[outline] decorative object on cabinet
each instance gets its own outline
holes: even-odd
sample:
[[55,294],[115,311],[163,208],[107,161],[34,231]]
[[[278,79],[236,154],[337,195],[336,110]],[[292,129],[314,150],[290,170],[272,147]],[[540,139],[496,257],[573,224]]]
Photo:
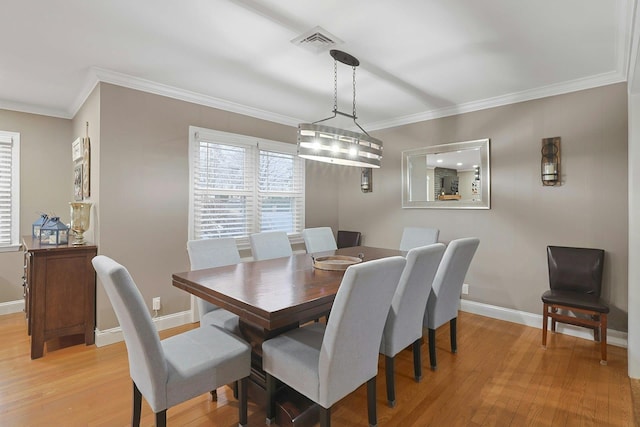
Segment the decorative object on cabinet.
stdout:
[[40,227],[39,236],[39,240],[40,244],[59,245],[68,243],[69,228],[59,220],[59,217],[51,217],[45,224]]
[[560,184],[560,147],[561,137],[554,137],[550,138],[542,138],[541,161],[541,175],[543,186],[554,186]]
[[24,235],[23,242],[25,263],[24,284],[25,309],[28,331],[31,336],[31,359],[43,357],[45,342],[63,336],[83,334],[85,344],[90,345],[94,343],[95,316],[95,272],[90,261],[97,255],[97,247],[90,245],[76,247],[71,244],[53,246],[40,244],[39,239]]
[[[334,98],[333,115],[311,123],[302,123],[298,125],[298,155],[303,158],[318,161],[340,165],[365,167],[370,168],[380,168],[382,155],[382,141],[372,137],[357,123],[356,104],[355,96],[356,92],[356,67],[360,64],[358,59],[347,53],[337,50],[331,50],[330,54],[334,59]],[[338,110],[337,99],[337,61],[352,67],[353,73],[353,114],[344,113]],[[338,114],[352,119],[354,123],[361,132],[347,130],[325,125],[319,125],[318,123],[336,118]]]
[[90,212],[92,203],[82,202],[70,202],[71,216],[71,229],[75,237],[73,244],[75,246],[85,245],[84,233],[89,229],[90,223]]
[[373,191],[372,179],[373,175],[372,168],[363,168],[361,172],[361,191],[364,193],[368,193]]
[[42,213],[38,219],[32,224],[32,237],[35,238],[39,238],[40,234],[40,229],[48,220],[48,215],[44,213]]

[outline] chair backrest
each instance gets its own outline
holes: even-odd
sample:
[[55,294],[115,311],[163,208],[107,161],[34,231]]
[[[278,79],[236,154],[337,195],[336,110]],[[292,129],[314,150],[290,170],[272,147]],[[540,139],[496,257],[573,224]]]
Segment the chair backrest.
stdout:
[[422,336],[422,324],[427,302],[435,275],[445,250],[445,245],[441,243],[411,249],[406,256],[407,261],[399,281],[385,324],[381,348],[381,353],[392,357]]
[[319,404],[327,408],[340,399],[376,375],[378,370],[378,356],[382,333],[391,302],[406,261],[403,257],[396,256],[366,262],[351,266],[346,270],[336,296],[326,328],[319,359]]
[[112,305],[120,325],[122,329],[127,350],[131,378],[141,392],[150,403],[152,407],[166,407],[166,384],[169,372],[159,336],[143,298],[126,268],[106,256],[100,255],[93,258],[92,262],[98,277],[102,283]]
[[435,329],[441,325],[457,317],[462,286],[468,269],[479,244],[479,238],[463,238],[452,241],[448,244],[435,276],[431,292],[428,300],[423,325],[431,329]]
[[594,295],[599,297],[601,293],[601,289],[604,261],[604,250],[600,249],[548,246],[547,251],[550,290],[558,290],[571,291]]
[[304,229],[302,233],[306,248],[307,253],[313,253],[336,250],[337,246],[331,227],[318,227],[316,228],[310,228]]
[[270,231],[251,234],[249,237],[254,260],[258,261],[284,257],[288,257],[292,255],[292,249],[285,231]]
[[405,227],[402,236],[399,248],[402,251],[407,251],[413,248],[433,244],[438,242],[439,233],[439,229],[435,228],[413,227]]
[[355,231],[338,230],[337,235],[337,247],[340,248],[360,246],[361,242],[361,232]]
[[[195,270],[225,266],[239,263],[241,259],[234,238],[215,238],[211,239],[190,240],[186,243],[191,266],[191,270]],[[217,306],[197,297],[198,312],[200,316],[217,308]]]

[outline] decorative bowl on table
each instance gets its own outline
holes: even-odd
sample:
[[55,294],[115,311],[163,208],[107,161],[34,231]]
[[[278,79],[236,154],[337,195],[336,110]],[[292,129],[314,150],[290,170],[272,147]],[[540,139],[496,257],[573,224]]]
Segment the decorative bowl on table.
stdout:
[[356,264],[362,262],[362,259],[357,257],[340,255],[333,255],[327,256],[313,257],[313,264],[314,268],[322,270],[339,271],[343,271],[347,269],[350,265]]

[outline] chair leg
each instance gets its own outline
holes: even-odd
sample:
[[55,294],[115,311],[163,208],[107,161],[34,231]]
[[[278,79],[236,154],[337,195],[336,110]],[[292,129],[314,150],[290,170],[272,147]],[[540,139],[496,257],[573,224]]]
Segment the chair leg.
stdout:
[[593,329],[594,341],[596,342],[600,342],[601,338],[600,330],[601,320],[601,316],[599,315],[593,315],[592,314],[591,319],[599,323],[599,326],[594,327]]
[[601,356],[601,365],[607,365],[607,314],[600,314],[600,334]]
[[452,353],[457,353],[457,318],[454,318],[450,320],[450,333],[451,349]]
[[544,303],[543,305],[543,309],[542,340],[542,348],[546,348],[547,337],[548,319],[548,304]]
[[156,427],[166,427],[167,422],[166,419],[166,409],[156,413]]
[[320,410],[320,427],[330,427],[331,423],[331,408],[325,408],[321,406],[319,406]]
[[276,407],[275,402],[276,382],[276,378],[269,374],[270,373],[265,373],[266,377],[266,392],[267,396],[266,415],[266,424],[272,424],[275,420],[275,413]]
[[376,375],[367,382],[367,395],[368,415],[369,423],[370,427],[377,427],[376,398]]
[[213,401],[217,401],[217,389],[215,389],[210,391],[211,399]]
[[386,383],[388,406],[392,408],[396,405],[395,393],[394,370],[394,357],[385,356],[385,363]]
[[233,385],[233,395],[235,399],[238,399],[239,394],[238,387],[239,389],[238,381],[235,381]]
[[420,382],[422,377],[421,347],[422,338],[420,338],[414,341],[412,351],[413,351],[414,369],[414,375],[416,382]]
[[238,396],[239,418],[239,422],[240,426],[246,426],[248,422],[248,409],[247,396],[248,376],[240,380],[235,382],[237,388]]
[[429,352],[431,369],[435,371],[437,368],[436,352],[435,339],[435,329],[429,329],[428,331],[429,347]]
[[142,397],[141,393],[137,387],[134,381],[133,384],[133,404],[132,423],[132,427],[139,427],[140,424],[141,412]]
[[[551,330],[554,334],[556,331],[556,324],[557,322],[555,318],[553,316],[551,319]],[[554,313],[554,314],[558,312],[558,309],[552,306],[551,309],[552,313]]]

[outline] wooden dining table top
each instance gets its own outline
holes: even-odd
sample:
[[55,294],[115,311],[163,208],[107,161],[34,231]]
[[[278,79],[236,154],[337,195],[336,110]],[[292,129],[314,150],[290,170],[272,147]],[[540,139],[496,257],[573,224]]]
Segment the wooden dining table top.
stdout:
[[[242,321],[248,322],[268,330],[273,330],[287,326],[297,322],[305,322],[326,315],[330,310],[345,271],[322,270],[314,268],[312,254],[295,254],[289,257],[258,261],[250,261],[228,266],[177,273],[172,275],[172,284],[175,286],[238,315]],[[362,255],[363,262],[370,260],[406,254],[398,250],[358,246],[314,254],[315,256],[338,255],[356,256]]]

